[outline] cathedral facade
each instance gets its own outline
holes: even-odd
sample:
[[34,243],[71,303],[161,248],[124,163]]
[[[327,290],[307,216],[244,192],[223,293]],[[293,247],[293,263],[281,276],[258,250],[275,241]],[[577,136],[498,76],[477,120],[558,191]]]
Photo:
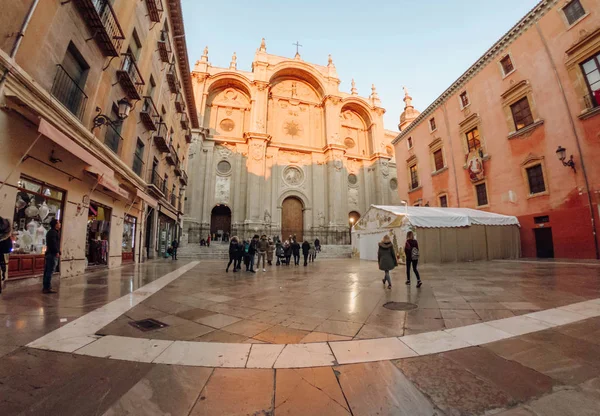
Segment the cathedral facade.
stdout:
[[351,93],[339,91],[340,80],[331,58],[326,66],[305,63],[298,53],[293,59],[267,54],[264,39],[255,55],[251,71],[238,70],[235,53],[229,68],[214,68],[209,62],[207,48],[192,72],[193,87],[203,127],[195,137],[190,149],[188,167],[189,177],[184,224],[184,242],[197,243],[210,234],[246,237],[257,233],[285,237],[295,234],[298,239],[320,238],[324,244],[349,244],[351,226],[372,204],[395,205],[399,203],[397,175],[391,142],[398,133],[385,130],[383,124],[383,108],[374,86],[368,99],[359,96],[353,82]]

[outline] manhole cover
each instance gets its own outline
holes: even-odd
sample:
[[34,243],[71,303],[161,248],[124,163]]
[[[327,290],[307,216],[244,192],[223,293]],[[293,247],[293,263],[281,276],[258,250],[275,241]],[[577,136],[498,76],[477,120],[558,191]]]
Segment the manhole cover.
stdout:
[[140,330],[145,332],[167,327],[168,325],[154,319],[143,319],[145,320],[133,321],[129,324]]
[[417,309],[418,306],[416,304],[404,302],[388,302],[383,305],[383,307],[384,307],[391,310],[402,311],[412,310]]

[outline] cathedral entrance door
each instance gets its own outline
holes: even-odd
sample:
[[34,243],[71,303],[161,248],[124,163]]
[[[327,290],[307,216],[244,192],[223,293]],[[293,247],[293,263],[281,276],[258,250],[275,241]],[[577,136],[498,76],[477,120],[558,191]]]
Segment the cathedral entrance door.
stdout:
[[230,208],[224,205],[218,205],[213,208],[211,215],[211,225],[210,232],[215,235],[218,241],[222,240],[223,234],[227,234],[228,237],[230,237],[231,229],[231,212]]
[[302,242],[303,240],[303,230],[304,226],[303,221],[303,204],[298,198],[292,197],[288,197],[283,201],[282,208],[282,240],[284,241],[288,239],[290,235],[296,235],[297,241]]

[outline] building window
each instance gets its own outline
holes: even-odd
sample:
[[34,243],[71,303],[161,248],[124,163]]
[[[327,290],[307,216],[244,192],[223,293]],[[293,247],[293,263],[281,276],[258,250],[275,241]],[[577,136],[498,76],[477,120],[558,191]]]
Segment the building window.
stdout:
[[444,168],[444,161],[442,151],[442,149],[437,149],[433,154],[435,167],[435,171],[438,171]]
[[526,168],[529,185],[530,194],[542,193],[546,191],[542,166],[541,164],[539,164]]
[[600,106],[600,54],[599,54],[580,64],[585,77],[588,89],[589,95],[589,101],[585,103],[592,108]]
[[488,199],[487,192],[486,183],[482,183],[475,186],[476,190],[477,200],[477,205],[479,206],[483,206],[488,205]]
[[149,82],[147,95],[151,97],[152,98],[156,87],[156,83],[153,76],[151,74]]
[[447,195],[441,195],[443,196],[439,196],[439,203],[440,207],[448,207],[448,200]]
[[407,143],[408,149],[412,149],[413,145],[413,142],[412,137],[410,137],[407,139]]
[[143,161],[144,150],[145,146],[142,141],[138,138],[134,155],[133,163],[132,167],[135,173],[139,176],[141,176],[143,171],[144,162]]
[[477,150],[481,148],[480,136],[479,133],[478,128],[474,128],[466,133],[466,138],[469,152]]
[[506,76],[515,70],[510,55],[507,55],[501,59],[500,64],[502,68],[503,74],[505,76]]
[[465,108],[466,107],[470,104],[468,96],[466,91],[465,91],[460,94],[460,98],[461,108]]
[[435,131],[437,129],[436,124],[435,118],[431,118],[429,121],[430,131]]
[[87,100],[87,96],[84,92],[84,88],[86,83],[89,67],[73,43],[70,43],[63,59],[62,64],[58,65],[52,87],[51,94],[57,99],[72,113],[80,119],[82,118]]
[[579,0],[573,0],[564,7],[563,11],[569,25],[572,25],[584,16],[586,13],[584,9]]
[[417,166],[416,164],[409,167],[410,177],[410,181],[411,181],[410,185],[411,189],[415,189],[418,188],[419,184]]
[[527,97],[525,97],[510,106],[516,130],[519,130],[533,123],[533,118]]

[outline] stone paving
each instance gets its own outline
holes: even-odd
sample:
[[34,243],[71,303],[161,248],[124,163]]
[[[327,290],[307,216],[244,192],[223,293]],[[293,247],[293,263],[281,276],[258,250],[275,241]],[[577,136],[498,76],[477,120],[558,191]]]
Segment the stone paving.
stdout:
[[[428,415],[576,416],[597,415],[600,404],[600,306],[600,266],[543,263],[497,262],[422,268],[426,280],[419,296],[414,287],[407,289],[397,272],[393,291],[383,289],[374,263],[335,260],[305,268],[256,274],[227,275],[211,263],[195,264],[154,262],[62,281],[57,297],[42,296],[37,287],[5,291],[0,299],[1,336],[0,365],[0,414],[65,415]],[[269,324],[260,332],[240,330],[242,338],[227,344],[212,344],[218,349],[248,343],[267,349],[280,349],[290,341],[316,346],[308,336],[342,346],[335,325],[322,332],[316,327],[299,340],[279,332],[281,322],[273,324],[253,319],[258,313],[277,312],[302,318],[309,310],[348,314],[344,319],[325,317],[324,321],[362,324],[352,338],[356,338],[387,299],[416,302],[420,307],[413,312],[388,311],[404,315],[402,338],[409,346],[411,337],[429,336],[421,333],[451,326],[446,333],[472,328],[454,325],[453,319],[485,321],[510,331],[510,338],[475,346],[454,346],[450,351],[417,357],[342,365],[325,365],[313,368],[235,369],[159,364],[127,360],[128,345],[122,344],[123,358],[71,354],[28,348],[22,346],[58,328],[68,328],[74,318],[83,316],[79,322],[92,322],[93,313],[116,304],[136,319],[154,310],[160,319],[181,319],[181,329],[164,334],[163,340],[147,340],[151,343],[187,339],[199,329],[187,321],[211,330],[192,339],[219,332],[230,326],[252,322]],[[524,327],[518,320],[501,321],[482,311],[503,311],[516,315],[535,316],[534,309],[562,308],[539,313],[554,326],[548,329]],[[220,317],[207,324],[188,319],[200,310],[238,319],[234,324]],[[255,306],[274,298],[280,286],[283,301],[264,309]],[[128,311],[137,297],[127,295],[137,289],[147,299]],[[473,311],[478,318],[457,317],[444,311]],[[191,299],[168,299],[178,295],[212,303],[190,305]],[[236,317],[246,308],[258,311],[255,315]],[[577,315],[577,322],[564,326],[571,314]],[[172,309],[165,311],[151,305],[153,301]],[[123,343],[128,339],[138,342],[144,339],[113,337]],[[411,314],[425,313],[432,314],[411,320]],[[394,318],[380,323],[396,327]],[[389,342],[385,339],[352,342]],[[518,323],[509,329],[502,322]],[[293,314],[275,308],[280,304]],[[214,311],[221,304],[229,310]],[[151,287],[159,291],[150,297]],[[367,318],[368,305],[374,305]],[[436,328],[428,321],[439,321]]]

